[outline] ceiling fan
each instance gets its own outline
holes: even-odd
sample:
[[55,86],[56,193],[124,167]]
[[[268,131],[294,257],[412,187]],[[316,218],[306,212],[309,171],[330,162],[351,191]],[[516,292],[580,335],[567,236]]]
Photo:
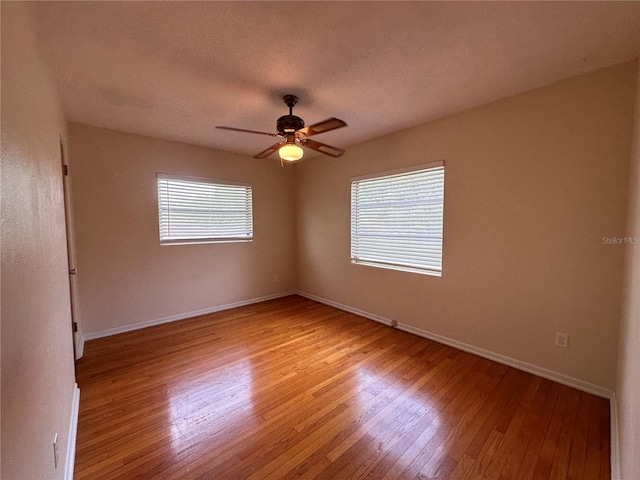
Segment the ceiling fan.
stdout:
[[276,128],[278,133],[272,133],[222,126],[215,126],[219,129],[279,137],[284,139],[254,156],[254,158],[265,158],[278,150],[281,159],[292,162],[301,159],[303,155],[302,147],[309,148],[334,157],[340,157],[346,150],[331,146],[309,139],[308,137],[347,126],[345,122],[336,118],[331,118],[306,127],[302,118],[293,115],[292,110],[298,100],[297,96],[288,94],[283,96],[283,101],[289,108],[289,114],[278,118]]

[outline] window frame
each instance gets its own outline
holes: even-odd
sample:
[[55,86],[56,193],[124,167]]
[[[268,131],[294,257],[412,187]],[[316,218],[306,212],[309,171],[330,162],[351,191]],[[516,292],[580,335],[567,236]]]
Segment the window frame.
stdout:
[[[156,173],[156,190],[158,221],[158,232],[161,245],[176,245],[199,244],[222,243],[250,242],[254,239],[253,210],[253,188],[250,183],[229,181],[202,177],[178,175],[163,173]],[[195,238],[168,238],[163,239],[163,208],[161,198],[161,180],[196,183],[227,187],[242,187],[248,190],[248,211],[245,209],[244,217],[249,216],[249,229],[246,236],[203,236]]]
[[[350,242],[350,255],[351,263],[357,265],[362,265],[440,277],[442,276],[444,253],[444,202],[445,180],[445,163],[443,160],[403,168],[357,176],[350,178]],[[366,259],[359,258],[355,243],[357,238],[353,238],[358,228],[357,206],[353,203],[357,201],[354,191],[354,187],[357,183],[369,180],[380,180],[389,177],[395,177],[420,173],[435,169],[441,170],[442,182],[441,186],[442,192],[439,244],[439,268],[410,265],[406,263],[398,262],[390,262],[383,259]],[[434,239],[438,240],[438,236],[433,236],[430,240]],[[359,237],[366,238],[366,235]],[[369,238],[373,238],[370,234]]]

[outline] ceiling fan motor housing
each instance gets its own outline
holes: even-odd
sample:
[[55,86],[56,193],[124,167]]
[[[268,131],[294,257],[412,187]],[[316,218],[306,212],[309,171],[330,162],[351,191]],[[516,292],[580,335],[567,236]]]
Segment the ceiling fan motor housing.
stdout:
[[291,133],[305,127],[304,121],[300,117],[293,115],[285,115],[278,118],[277,123],[277,130],[279,134],[284,136],[287,133]]
[[283,96],[283,101],[289,108],[289,114],[281,117],[277,121],[277,130],[280,135],[284,136],[288,133],[292,133],[304,127],[304,121],[299,117],[292,114],[292,110],[298,101],[298,97],[294,95],[288,94]]

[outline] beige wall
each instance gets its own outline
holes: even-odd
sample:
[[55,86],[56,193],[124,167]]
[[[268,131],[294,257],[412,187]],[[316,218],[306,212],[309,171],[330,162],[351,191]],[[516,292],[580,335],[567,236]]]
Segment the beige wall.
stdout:
[[[353,147],[341,159],[310,160],[296,168],[297,196],[298,288],[304,292],[610,389],[614,389],[624,246],[603,245],[602,237],[624,236],[631,132],[637,64],[631,62],[558,83]],[[350,177],[439,160],[446,161],[443,274],[441,278],[350,264]],[[570,334],[570,348],[564,350],[554,346],[556,331]]]
[[640,479],[640,69],[637,83],[635,119],[633,134],[633,147],[631,159],[628,216],[626,236],[637,243],[626,244],[626,254],[625,277],[623,296],[623,305],[620,330],[617,385],[616,390],[618,402],[621,468],[620,479],[625,480]]
[[[291,166],[283,168],[275,161],[255,160],[249,157],[178,143],[77,124],[69,124],[70,154],[73,161],[72,174],[80,306],[84,332],[89,334],[208,309],[294,290],[293,171]],[[159,242],[156,181],[157,172],[251,183],[253,188],[254,238],[253,242],[161,246]],[[279,283],[272,282],[275,274]]]
[[[2,346],[1,352],[2,370],[2,478],[8,480],[63,478],[74,385],[73,359],[63,202],[61,163],[59,153],[59,139],[64,129],[61,107],[54,87],[36,53],[33,24],[26,4],[2,2],[2,113],[1,120],[2,142],[2,270],[1,284]],[[52,442],[56,431],[59,435],[60,465],[54,470]]]

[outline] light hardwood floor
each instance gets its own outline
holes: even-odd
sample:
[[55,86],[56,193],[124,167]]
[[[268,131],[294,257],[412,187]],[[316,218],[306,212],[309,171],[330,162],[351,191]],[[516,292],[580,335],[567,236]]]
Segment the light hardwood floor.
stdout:
[[293,296],[88,342],[77,372],[81,394],[75,479],[287,479],[291,478],[342,479],[564,479],[585,480],[610,478],[609,451],[609,408],[606,400],[297,296]]

